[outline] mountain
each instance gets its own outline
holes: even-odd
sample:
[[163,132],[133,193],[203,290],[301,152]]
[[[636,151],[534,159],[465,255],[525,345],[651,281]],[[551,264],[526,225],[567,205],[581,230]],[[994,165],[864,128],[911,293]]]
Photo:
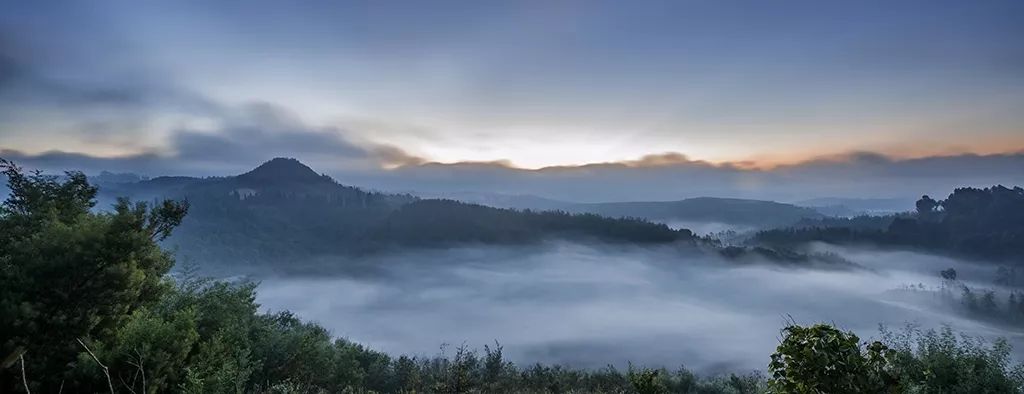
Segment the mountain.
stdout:
[[668,223],[681,221],[694,222],[707,222],[764,227],[773,227],[793,224],[803,219],[823,217],[823,215],[811,209],[777,202],[756,200],[724,198],[700,197],[677,201],[657,202],[628,202],[585,204],[577,204],[571,207],[569,211],[591,213],[611,217],[636,217],[658,222]]
[[461,191],[457,192],[433,193],[412,192],[421,198],[446,199],[498,208],[541,211],[570,210],[576,203],[545,198],[533,195],[521,194],[507,194],[482,192]]
[[88,177],[90,183],[97,185],[131,183],[139,182],[148,178],[132,173],[114,173],[106,171],[101,171],[100,174]]
[[313,184],[326,183],[333,183],[333,180],[328,176],[319,174],[307,166],[296,159],[292,158],[275,158],[262,164],[249,172],[239,175],[235,178],[238,182],[253,184],[283,183],[298,184],[309,183]]
[[552,239],[592,240],[615,243],[653,243],[694,242],[692,233],[643,220],[607,218],[592,214],[557,212],[525,212],[448,200],[422,199],[410,195],[378,193],[338,183],[329,176],[321,175],[295,159],[276,158],[238,176],[205,178],[159,177],[100,191],[108,199],[124,196],[145,200],[160,198],[185,199],[191,204],[189,213],[178,230],[166,242],[185,261],[243,264],[299,262],[322,256],[356,255],[409,247],[425,248],[454,246],[460,244],[530,244]]
[[903,198],[848,198],[831,197],[827,198],[818,198],[793,202],[794,205],[811,208],[816,210],[827,216],[841,216],[850,217],[859,215],[874,214],[891,214],[913,210],[915,200]]
[[617,218],[622,217],[642,218],[654,222],[670,224],[685,223],[717,223],[729,225],[765,228],[791,225],[806,219],[815,219],[825,217],[822,213],[810,208],[770,201],[728,198],[702,197],[673,201],[616,202],[598,203],[578,203],[555,200],[531,195],[508,195],[491,193],[458,192],[452,193],[418,194],[422,196],[430,196],[446,198],[500,208],[526,209],[538,211],[563,211],[573,213],[588,213]]

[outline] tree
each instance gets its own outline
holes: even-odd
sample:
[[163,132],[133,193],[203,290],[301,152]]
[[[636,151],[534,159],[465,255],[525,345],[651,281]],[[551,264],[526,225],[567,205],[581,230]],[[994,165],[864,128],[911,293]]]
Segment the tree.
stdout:
[[961,301],[968,311],[969,312],[974,313],[979,311],[979,307],[978,298],[976,294],[972,292],[970,288],[965,285],[962,288],[962,296]]
[[923,195],[916,203],[916,210],[918,214],[919,219],[928,221],[933,219],[935,215],[937,209],[941,204],[927,195]]
[[782,330],[784,338],[771,358],[769,366],[770,376],[767,384],[772,393],[876,393],[889,392],[895,389],[896,379],[891,373],[890,360],[893,352],[880,342],[873,342],[861,348],[858,336],[851,332],[845,332],[826,324],[818,324],[808,327],[792,324]]
[[[180,223],[188,208],[186,203],[166,201],[151,208],[146,204],[120,200],[109,214],[92,212],[97,191],[81,172],[67,172],[63,178],[24,171],[9,161],[0,159],[0,170],[7,178],[11,190],[9,198],[0,205],[0,317],[0,358],[23,351],[32,389],[54,392],[83,350],[77,339],[89,341],[113,337],[116,328],[123,326],[135,311],[158,300],[168,287],[163,275],[174,265],[171,256],[157,245]],[[0,391],[11,391],[18,386],[10,368],[0,371]]]
[[804,224],[793,228],[769,230],[757,234],[753,240],[763,244],[791,246],[812,241],[835,243],[860,244],[866,243],[890,246],[910,246],[1005,263],[1011,266],[1021,266],[1020,256],[1024,254],[1024,189],[1017,187],[1011,188],[998,185],[987,188],[957,188],[945,200],[937,201],[925,195],[918,201],[916,214],[899,214],[875,218],[877,223],[889,222],[887,227],[863,227],[855,224],[854,219],[821,221],[812,225]]

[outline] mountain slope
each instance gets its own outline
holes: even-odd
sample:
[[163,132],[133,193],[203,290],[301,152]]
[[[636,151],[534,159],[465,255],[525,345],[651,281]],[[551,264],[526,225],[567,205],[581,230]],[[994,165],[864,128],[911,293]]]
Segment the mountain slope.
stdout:
[[664,243],[692,239],[692,234],[688,230],[676,231],[665,226],[634,219],[613,219],[591,214],[572,214],[560,211],[526,212],[464,203],[451,200],[431,200],[427,199],[404,205],[387,217],[384,223],[372,235],[382,240],[422,246],[456,243],[509,244],[539,242],[549,238],[558,238],[582,240],[595,240],[605,242]]
[[502,208],[526,209],[540,211],[554,210],[575,213],[589,213],[616,218],[621,217],[641,218],[660,223],[695,222],[705,222],[757,227],[774,227],[791,225],[805,219],[817,219],[825,216],[814,209],[794,205],[769,201],[727,198],[702,197],[673,201],[587,203],[577,203],[554,200],[528,195],[507,195],[488,193],[459,192],[430,195],[466,202]]
[[586,214],[571,214],[563,212],[526,212],[488,207],[449,200],[423,200],[407,195],[378,193],[340,184],[327,176],[321,175],[296,160],[277,158],[241,175],[215,178],[159,178],[120,186],[115,192],[131,197],[187,199],[191,204],[191,211],[175,235],[167,241],[185,260],[242,263],[296,261],[316,256],[371,253],[397,247],[445,247],[463,243],[486,244],[527,244],[552,239],[592,239],[604,242],[661,243],[694,240],[691,233],[636,219],[613,219]]
[[238,182],[252,184],[285,183],[296,185],[307,184],[333,183],[332,179],[325,175],[319,175],[314,170],[293,158],[275,158],[262,164],[249,172],[234,177]]
[[787,204],[767,201],[725,198],[700,197],[677,201],[661,202],[629,202],[586,204],[578,204],[569,208],[573,212],[586,212],[611,217],[637,217],[659,222],[685,221],[702,222],[714,222],[731,224],[772,227],[796,223],[802,219],[819,218],[824,216],[812,209]]

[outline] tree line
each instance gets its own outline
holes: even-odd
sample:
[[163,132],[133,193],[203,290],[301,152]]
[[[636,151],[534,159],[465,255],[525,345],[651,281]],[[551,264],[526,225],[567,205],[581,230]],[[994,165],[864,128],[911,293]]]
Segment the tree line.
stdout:
[[809,225],[764,231],[757,234],[752,241],[759,244],[772,245],[793,245],[814,241],[845,244],[868,244],[911,247],[988,260],[1009,262],[1017,265],[1024,264],[1024,189],[1017,187],[994,186],[986,188],[956,188],[945,200],[935,200],[926,195],[917,201],[915,212],[873,219],[859,218],[847,220],[830,220],[817,225]]

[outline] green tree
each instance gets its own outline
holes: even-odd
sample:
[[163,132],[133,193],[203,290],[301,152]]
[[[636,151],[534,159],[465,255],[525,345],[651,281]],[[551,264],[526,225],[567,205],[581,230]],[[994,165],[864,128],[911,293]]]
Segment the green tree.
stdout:
[[927,195],[923,195],[916,203],[916,210],[920,219],[927,221],[933,220],[940,203]]
[[670,391],[662,378],[663,371],[657,369],[641,368],[635,370],[631,364],[627,375],[633,389],[639,394],[666,394]]
[[772,393],[874,393],[889,392],[895,389],[895,379],[891,374],[889,362],[893,352],[880,342],[873,342],[861,348],[858,336],[851,332],[844,332],[830,325],[821,324],[805,327],[793,324],[782,329],[784,337],[770,361],[768,387]]
[[[0,206],[0,317],[0,359],[23,354],[30,385],[43,391],[55,392],[77,361],[83,349],[77,340],[102,340],[112,338],[117,328],[125,325],[136,311],[157,301],[169,287],[163,276],[174,265],[171,256],[157,245],[180,223],[189,207],[184,203],[166,201],[151,208],[146,204],[120,200],[109,214],[92,212],[97,189],[89,184],[81,172],[69,172],[62,178],[35,173],[27,173],[9,161],[0,159],[0,170],[8,179],[11,195]],[[7,368],[0,370],[0,391],[22,390],[19,371]]]

